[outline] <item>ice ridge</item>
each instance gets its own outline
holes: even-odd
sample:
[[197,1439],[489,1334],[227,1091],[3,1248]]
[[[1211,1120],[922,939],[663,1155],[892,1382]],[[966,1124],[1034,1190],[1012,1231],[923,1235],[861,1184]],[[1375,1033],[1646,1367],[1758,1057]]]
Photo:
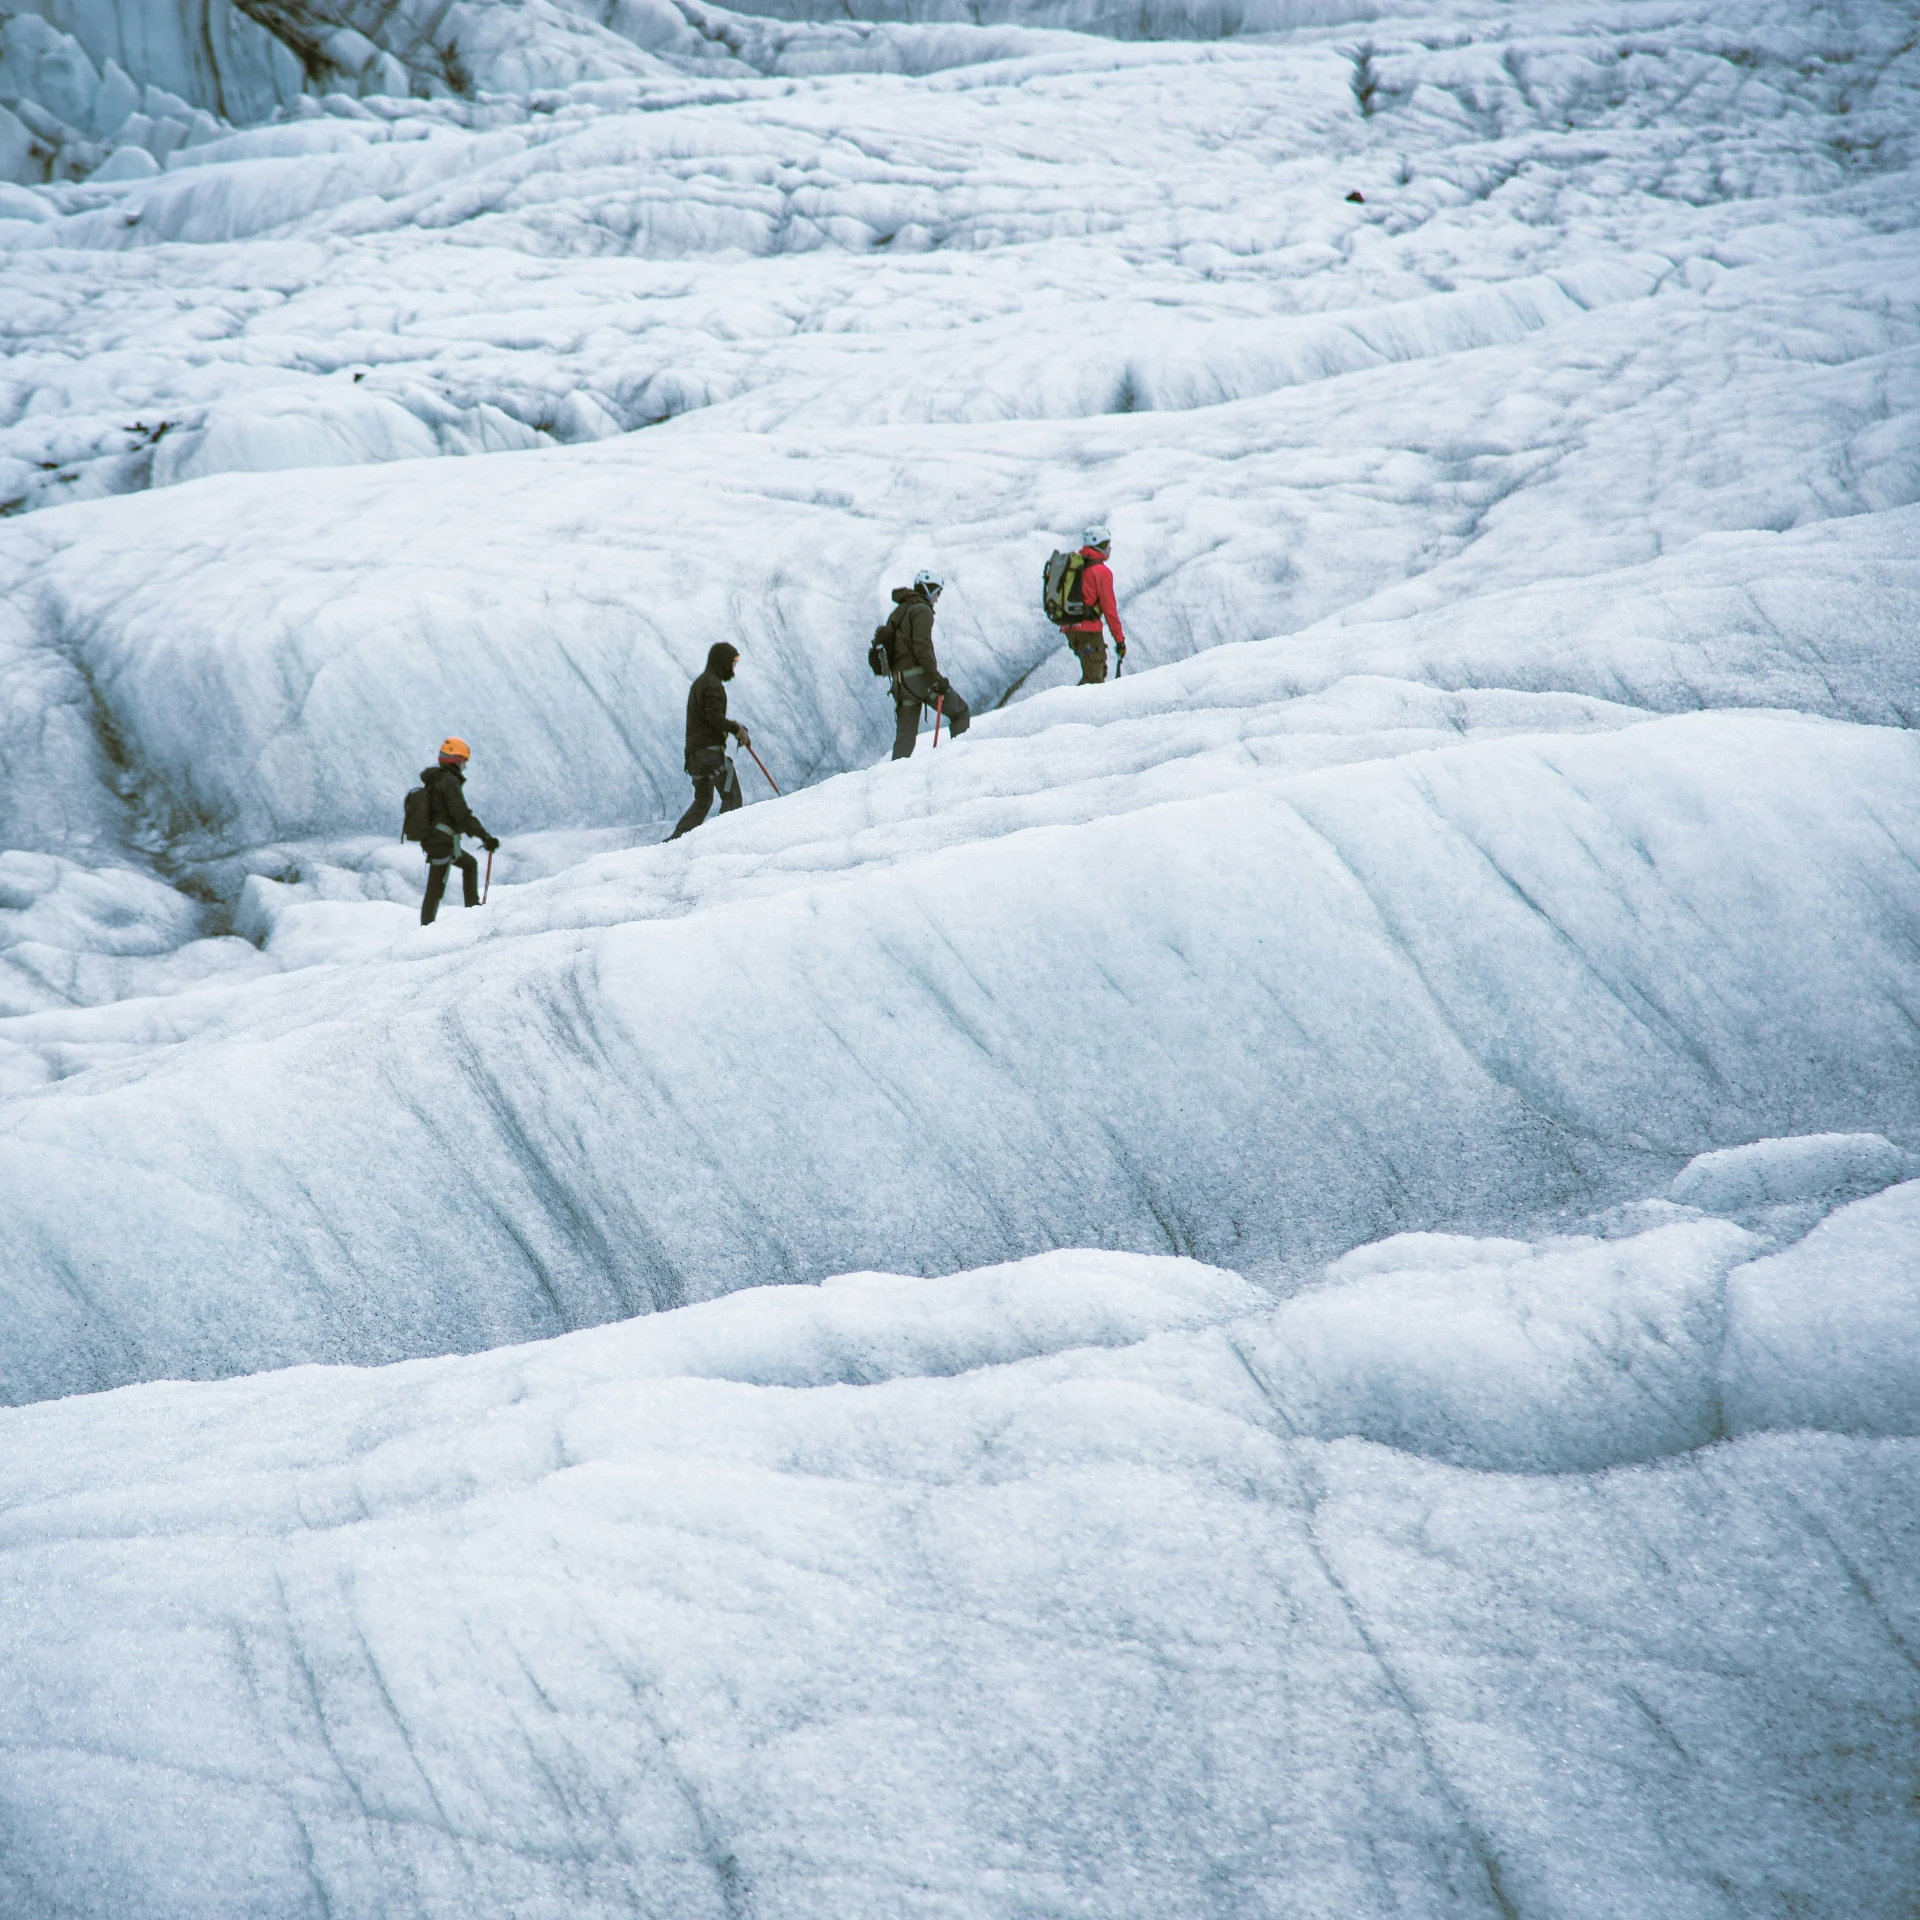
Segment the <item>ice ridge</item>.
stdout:
[[[1664,1911],[1896,1914],[1919,1860],[1896,1780],[1912,1760],[1911,1594],[1889,1512],[1915,1493],[1914,1441],[1760,1432],[1605,1473],[1476,1471],[1364,1441],[1292,1436],[1248,1363],[1285,1350],[1352,1384],[1370,1356],[1379,1412],[1404,1427],[1424,1380],[1444,1443],[1458,1442],[1460,1402],[1388,1314],[1495,1278],[1529,1364],[1597,1385],[1605,1369],[1540,1336],[1612,1314],[1663,1389],[1641,1399],[1656,1423],[1673,1403],[1673,1351],[1747,1234],[1721,1223],[1678,1224],[1617,1243],[1388,1242],[1269,1318],[1234,1278],[1170,1260],[1074,1254],[938,1281],[879,1276],[728,1300],[521,1349],[358,1372],[311,1368],[206,1386],[168,1384],[1,1413],[0,1589],[23,1600],[64,1582],[93,1596],[75,1617],[29,1603],[0,1608],[10,1899],[95,1913],[135,1896],[146,1913],[547,1911],[877,1916],[928,1903],[1011,1916],[1040,1896],[1130,1915],[1241,1912],[1630,1912],[1652,1883]],[[1491,1395],[1493,1299],[1434,1323]],[[1344,1363],[1324,1306],[1372,1286],[1381,1315],[1351,1318]],[[1831,1231],[1913,1203],[1913,1182],[1837,1212]],[[1743,1286],[1769,1263],[1732,1268],[1727,1313],[1738,1327]]]

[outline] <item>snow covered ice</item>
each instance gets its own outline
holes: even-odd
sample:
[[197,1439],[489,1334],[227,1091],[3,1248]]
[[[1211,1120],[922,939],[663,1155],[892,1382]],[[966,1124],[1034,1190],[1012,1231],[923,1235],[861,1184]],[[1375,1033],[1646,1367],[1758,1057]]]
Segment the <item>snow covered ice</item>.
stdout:
[[[1902,1916],[1920,1876],[1920,60],[1911,7],[1657,0],[1312,4],[671,6],[494,0],[351,11],[203,0],[40,0],[0,22],[0,1881],[5,1915],[1008,1915]],[[399,798],[449,731],[474,742],[469,796],[502,845],[488,907],[423,928]],[[964,741],[888,765],[893,713],[863,654],[890,585],[941,569],[940,661],[979,716]],[[732,703],[781,786],[676,844],[685,685],[717,639],[743,650]],[[1044,557],[1095,518],[1113,526],[1127,675],[1085,690],[1036,603]]]
[[[1920,1861],[1912,1817],[1915,1441],[1858,1437],[1838,1365],[1828,1426],[1743,1375],[1741,1436],[1703,1447],[1671,1419],[1739,1348],[1742,1230],[1703,1222],[1607,1243],[1389,1242],[1370,1272],[1269,1316],[1231,1276],[1164,1257],[1070,1254],[938,1281],[870,1276],[729,1298],[529,1347],[368,1372],[309,1369],[208,1386],[160,1384],[14,1411],[7,1477],[9,1893],[21,1909],[262,1911],[661,1913],[1899,1911]],[[1646,1464],[1587,1473],[1438,1464],[1459,1442],[1449,1410],[1418,1420],[1438,1378],[1496,1400],[1480,1310],[1436,1350],[1404,1347],[1356,1311],[1340,1358],[1360,1439],[1325,1438],[1263,1364],[1320,1301],[1372,1290],[1396,1308],[1421,1273],[1496,1275],[1558,1333],[1614,1317],[1612,1446]],[[1599,1385],[1581,1340],[1566,1337],[1515,1392]]]

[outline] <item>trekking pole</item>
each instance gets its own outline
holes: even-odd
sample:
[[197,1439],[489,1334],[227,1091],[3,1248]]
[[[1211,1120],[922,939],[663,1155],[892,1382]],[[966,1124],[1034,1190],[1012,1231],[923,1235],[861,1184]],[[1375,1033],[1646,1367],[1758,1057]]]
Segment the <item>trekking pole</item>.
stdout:
[[936,749],[939,743],[944,698],[943,694],[936,699],[936,723],[932,746]]
[[483,886],[483,895],[482,906],[486,903],[490,886],[491,869],[493,857],[493,850],[488,848],[485,880]]
[[775,793],[779,795],[781,791],[770,775],[754,749],[748,743],[747,750]]

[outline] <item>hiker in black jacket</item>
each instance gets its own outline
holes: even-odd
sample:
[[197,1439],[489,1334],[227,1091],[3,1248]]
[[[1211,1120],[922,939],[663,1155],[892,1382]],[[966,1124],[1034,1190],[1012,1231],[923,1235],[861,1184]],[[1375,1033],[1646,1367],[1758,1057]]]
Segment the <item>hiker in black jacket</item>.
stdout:
[[888,623],[888,646],[893,668],[892,688],[896,709],[896,735],[892,753],[894,761],[910,757],[914,751],[923,710],[939,707],[956,738],[970,726],[970,707],[939,671],[932,638],[935,608],[943,583],[937,574],[922,569],[909,589],[893,589],[895,611]]
[[421,908],[421,925],[433,924],[446,889],[451,868],[457,864],[462,874],[464,904],[468,909],[480,905],[478,866],[474,856],[462,850],[461,836],[475,837],[490,854],[500,845],[472,813],[464,794],[464,769],[472,753],[466,741],[451,736],[441,744],[437,765],[423,770],[420,778],[427,795],[428,823],[422,844],[428,863],[428,876]]
[[723,814],[744,804],[737,773],[725,750],[729,735],[745,746],[751,745],[746,727],[727,718],[726,682],[733,677],[739,650],[723,642],[710,647],[706,668],[692,683],[686,705],[685,768],[694,785],[694,800],[668,839],[674,841],[704,821],[718,791]]

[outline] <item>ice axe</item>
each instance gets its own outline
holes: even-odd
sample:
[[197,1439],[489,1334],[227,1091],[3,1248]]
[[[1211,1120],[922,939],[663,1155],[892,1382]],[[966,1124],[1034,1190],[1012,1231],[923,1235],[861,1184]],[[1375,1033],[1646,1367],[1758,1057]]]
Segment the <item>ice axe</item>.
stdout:
[[493,857],[493,849],[489,848],[487,852],[487,860],[483,892],[482,906],[486,903],[490,886],[491,869]]
[[746,749],[776,795],[780,794],[780,790],[756,752],[749,743],[743,741],[742,745],[746,745]]
[[932,745],[936,750],[939,743],[941,722],[943,710],[944,696],[943,694],[936,698],[936,724]]

